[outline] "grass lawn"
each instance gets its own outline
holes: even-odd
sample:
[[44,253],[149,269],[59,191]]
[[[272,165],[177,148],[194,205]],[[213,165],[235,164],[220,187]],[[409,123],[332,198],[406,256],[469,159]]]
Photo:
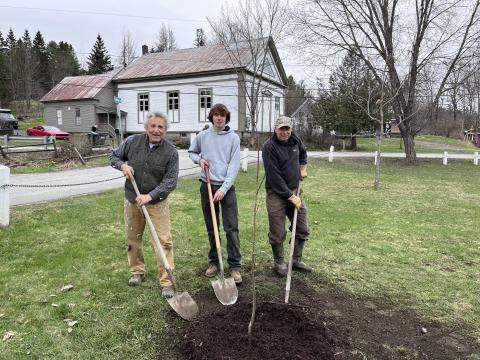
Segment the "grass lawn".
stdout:
[[110,153],[104,155],[106,156],[89,159],[86,161],[86,165],[84,165],[78,160],[71,161],[65,162],[58,162],[53,159],[49,159],[39,160],[35,163],[31,163],[27,166],[11,167],[11,174],[41,173],[59,171],[70,169],[85,168],[91,167],[108,166],[109,164],[109,157]]
[[[327,280],[347,293],[377,299],[401,309],[414,309],[422,316],[461,329],[465,335],[480,337],[480,243],[478,231],[480,220],[480,169],[469,162],[456,161],[447,167],[427,161],[420,166],[407,167],[398,162],[385,161],[382,174],[382,191],[373,191],[373,167],[370,162],[340,160],[332,164],[319,160],[309,166],[309,178],[303,183],[311,228],[311,239],[306,248],[305,260],[316,267],[315,274],[303,278],[312,288]],[[146,260],[150,273],[146,284],[138,289],[126,286],[129,275],[122,219],[123,194],[121,190],[45,204],[13,208],[11,227],[0,231],[0,289],[0,337],[12,330],[15,334],[8,340],[0,342],[0,352],[5,359],[40,358],[150,359],[162,354],[161,346],[172,346],[164,336],[166,330],[182,327],[182,320],[172,316],[159,292],[151,247],[146,246]],[[181,180],[177,189],[170,198],[178,283],[193,295],[210,288],[209,281],[201,275],[206,267],[207,241],[199,205],[197,179]],[[251,166],[248,175],[240,174],[237,182],[242,248],[246,265],[250,265],[250,243],[254,172]],[[259,214],[259,267],[270,267],[270,251],[267,241],[267,221],[262,190]],[[66,284],[74,284],[72,291],[63,293],[59,289]],[[66,319],[78,321],[69,334]],[[93,291],[93,296],[83,297],[81,291]]]
[[26,131],[26,129],[27,129],[34,126],[43,125],[45,124],[45,122],[43,118],[27,118],[29,119],[19,120],[18,123],[20,132],[21,131]]
[[[424,146],[420,144],[416,144],[416,153],[442,153],[447,150],[450,153],[463,153],[468,154],[480,150],[472,144],[466,143],[460,140],[447,138],[445,137],[429,135],[423,135],[415,137],[415,141],[422,141],[436,144],[439,146]],[[401,138],[386,138],[382,140],[382,152],[404,152],[403,141]],[[376,138],[358,138],[358,151],[367,151],[372,152],[377,150]],[[447,145],[464,148],[462,150],[456,150],[446,149],[441,145]]]

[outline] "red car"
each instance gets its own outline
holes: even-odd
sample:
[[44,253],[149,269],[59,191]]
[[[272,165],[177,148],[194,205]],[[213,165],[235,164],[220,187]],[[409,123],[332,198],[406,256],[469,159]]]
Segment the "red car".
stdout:
[[55,139],[60,140],[68,140],[70,136],[71,135],[67,132],[62,131],[56,127],[52,126],[43,126],[39,125],[31,128],[28,128],[26,131],[27,135],[32,136],[48,136],[55,137]]

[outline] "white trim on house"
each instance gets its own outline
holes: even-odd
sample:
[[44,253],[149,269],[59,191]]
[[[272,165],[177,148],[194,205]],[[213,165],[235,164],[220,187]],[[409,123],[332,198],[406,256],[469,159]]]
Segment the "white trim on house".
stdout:
[[[175,80],[170,79],[162,81],[158,80],[137,82],[133,83],[118,83],[118,95],[122,100],[119,109],[127,113],[126,120],[126,127],[130,133],[143,131],[143,126],[137,123],[135,116],[137,112],[137,104],[135,98],[137,93],[147,90],[150,96],[149,107],[150,111],[159,111],[166,114],[169,118],[170,122],[169,132],[183,132],[188,133],[201,131],[206,123],[199,118],[199,89],[212,88],[212,105],[215,103],[224,103],[231,112],[231,120],[229,125],[235,130],[238,130],[238,120],[239,114],[238,103],[238,85],[237,78],[230,74],[224,75],[201,76]],[[168,107],[167,94],[172,91],[179,91],[179,106],[178,113],[172,113]]]

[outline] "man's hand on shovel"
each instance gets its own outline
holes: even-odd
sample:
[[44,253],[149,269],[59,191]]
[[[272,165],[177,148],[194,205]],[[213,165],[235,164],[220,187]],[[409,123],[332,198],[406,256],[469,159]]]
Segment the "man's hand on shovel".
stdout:
[[208,168],[209,168],[209,165],[207,161],[203,159],[201,159],[199,163],[199,164],[201,168],[204,172],[204,173],[206,172],[205,167]]
[[126,177],[126,178],[130,180],[133,178],[134,172],[133,168],[126,163],[122,164],[120,169]]
[[148,204],[152,199],[150,195],[148,194],[144,195],[142,194],[138,196],[137,196],[135,200],[138,205],[141,206]]
[[216,203],[221,201],[225,195],[222,191],[218,190],[217,190],[214,195],[213,202]]

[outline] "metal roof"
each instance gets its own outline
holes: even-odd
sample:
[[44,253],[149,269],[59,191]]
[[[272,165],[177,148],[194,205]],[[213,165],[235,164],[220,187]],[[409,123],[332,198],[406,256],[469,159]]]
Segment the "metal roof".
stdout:
[[95,75],[75,76],[66,77],[51,90],[40,99],[41,102],[49,102],[73,100],[93,99],[103,88],[111,86],[110,82],[115,75],[122,69],[118,68],[107,73]]
[[[252,54],[247,43],[243,44],[231,44],[227,45],[228,49],[222,44],[176,50],[168,52],[147,54],[142,56],[129,65],[112,80],[120,82],[152,78],[184,76],[192,74],[226,71],[231,71],[237,68],[246,68],[250,63],[252,59]],[[266,41],[271,51],[281,75],[282,80],[286,85],[286,76],[273,41],[271,38],[265,38],[258,41]]]
[[247,49],[239,49],[240,59],[243,63],[238,62],[237,56],[231,58],[223,45],[213,45],[209,46],[176,50],[168,52],[147,54],[142,56],[124,69],[114,80],[125,80],[190,74],[202,72],[207,72],[231,69],[243,66],[249,62],[249,54]]

